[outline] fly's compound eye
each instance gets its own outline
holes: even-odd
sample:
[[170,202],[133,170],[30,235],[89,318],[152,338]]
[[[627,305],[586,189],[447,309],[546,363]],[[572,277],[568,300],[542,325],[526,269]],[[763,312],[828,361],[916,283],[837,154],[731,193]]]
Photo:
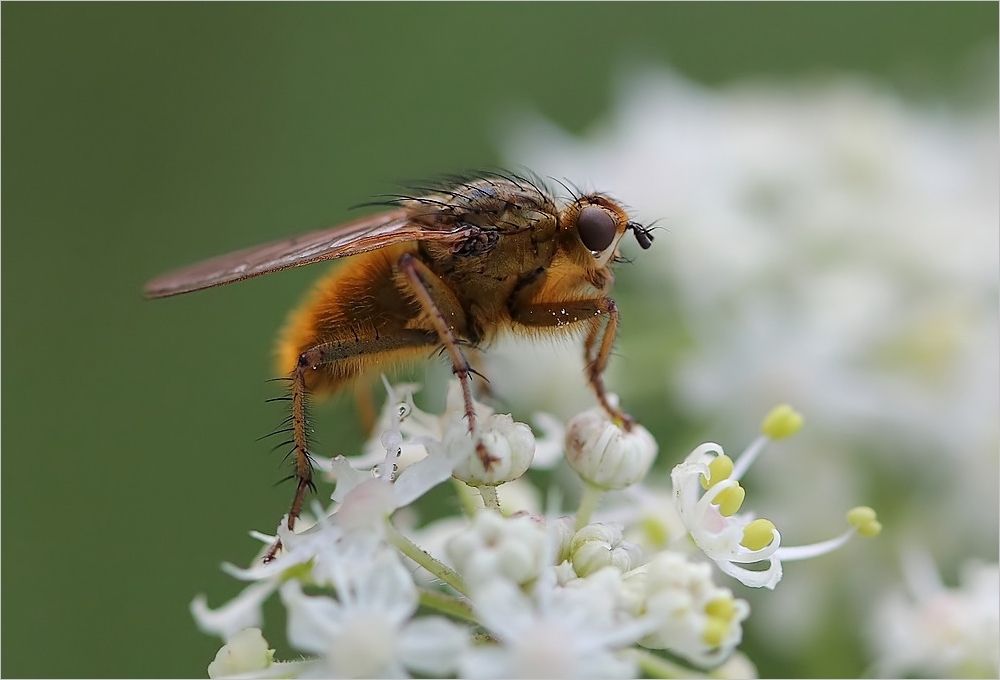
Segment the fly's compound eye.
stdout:
[[591,205],[582,208],[577,219],[577,229],[582,242],[590,250],[596,252],[603,252],[613,243],[617,230],[617,224],[615,219],[606,209]]

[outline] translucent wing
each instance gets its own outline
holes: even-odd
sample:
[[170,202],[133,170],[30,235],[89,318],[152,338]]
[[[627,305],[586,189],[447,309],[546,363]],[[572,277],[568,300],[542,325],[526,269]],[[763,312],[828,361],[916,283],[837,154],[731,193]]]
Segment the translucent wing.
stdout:
[[165,297],[230,283],[272,272],[325,260],[344,257],[376,249],[400,242],[425,241],[460,243],[468,236],[468,228],[437,230],[412,221],[404,209],[400,209],[367,217],[342,225],[267,244],[256,246],[221,256],[165,274],[147,283],[143,291],[147,298]]

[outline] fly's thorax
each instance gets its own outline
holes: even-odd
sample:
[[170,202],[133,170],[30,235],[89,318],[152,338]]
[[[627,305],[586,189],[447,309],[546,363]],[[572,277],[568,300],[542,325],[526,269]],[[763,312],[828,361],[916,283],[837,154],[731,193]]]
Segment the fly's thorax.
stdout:
[[469,246],[452,250],[435,243],[419,243],[419,250],[422,260],[444,281],[453,288],[457,297],[481,308],[504,308],[508,299],[515,289],[549,268],[557,253],[555,218],[547,220],[546,228],[505,233],[485,228],[475,233]]
[[505,234],[554,225],[558,209],[553,199],[540,187],[525,179],[502,177],[484,177],[464,182],[456,182],[446,188],[425,196],[405,199],[399,202],[407,211],[412,219],[433,229],[450,228],[465,226],[477,227]]
[[459,244],[421,242],[421,250],[425,260],[438,275],[453,282],[474,297],[490,294],[502,296],[507,289],[530,273],[547,267],[556,253],[559,224],[557,207],[553,199],[542,189],[530,181],[514,178],[490,176],[452,185],[448,190],[427,197],[411,199],[405,206],[414,219],[437,229],[461,229],[468,236]]

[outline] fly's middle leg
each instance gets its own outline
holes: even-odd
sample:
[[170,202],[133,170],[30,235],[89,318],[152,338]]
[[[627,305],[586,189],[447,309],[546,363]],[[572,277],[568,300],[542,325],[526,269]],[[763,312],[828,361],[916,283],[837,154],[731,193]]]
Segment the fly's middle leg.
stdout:
[[427,265],[409,253],[404,253],[399,260],[399,268],[407,284],[438,336],[452,363],[453,371],[460,379],[466,418],[470,434],[475,438],[476,452],[487,471],[498,460],[490,454],[477,436],[475,410],[472,391],[474,370],[460,347],[456,338],[455,329],[465,327],[465,315],[457,299]]
[[580,300],[553,302],[538,301],[534,302],[521,302],[511,306],[511,314],[514,321],[529,327],[546,327],[555,328],[585,323],[587,330],[584,346],[585,374],[602,407],[628,431],[634,423],[634,419],[610,402],[604,383],[603,375],[611,355],[619,321],[619,313],[616,303],[610,297]]

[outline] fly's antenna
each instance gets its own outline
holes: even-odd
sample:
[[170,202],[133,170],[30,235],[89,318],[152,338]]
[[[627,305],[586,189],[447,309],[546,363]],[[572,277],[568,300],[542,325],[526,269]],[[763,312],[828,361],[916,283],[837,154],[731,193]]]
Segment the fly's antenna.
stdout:
[[643,226],[635,222],[628,222],[626,227],[633,232],[636,239],[642,249],[645,250],[650,248],[654,239],[652,232],[652,228]]

